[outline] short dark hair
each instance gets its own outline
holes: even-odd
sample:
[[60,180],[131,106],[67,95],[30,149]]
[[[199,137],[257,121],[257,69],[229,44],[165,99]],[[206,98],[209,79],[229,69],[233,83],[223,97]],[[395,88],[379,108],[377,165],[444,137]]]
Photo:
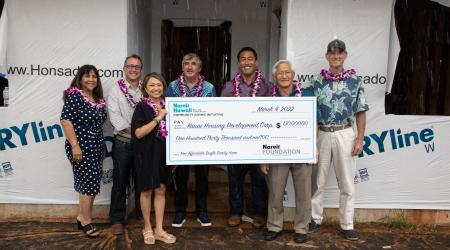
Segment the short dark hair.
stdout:
[[152,73],[147,74],[144,78],[141,88],[142,96],[148,98],[149,96],[145,90],[147,84],[150,78],[154,78],[160,81],[163,85],[163,91],[164,93],[167,88],[167,85],[165,80],[163,76],[160,74],[156,72],[152,72]]
[[127,56],[125,60],[124,61],[124,66],[125,66],[128,59],[133,58],[138,59],[140,62],[142,67],[143,65],[143,63],[141,57],[136,54],[132,54],[132,55]]
[[256,60],[258,59],[257,54],[257,53],[253,48],[249,47],[245,47],[241,48],[237,55],[237,57],[238,61],[239,61],[241,53],[245,51],[249,51],[253,53],[255,57],[255,61]]
[[[97,100],[103,99],[103,91],[99,73],[96,67],[92,65],[82,65],[77,71],[77,73],[73,79],[70,85],[70,87],[75,87],[81,90],[82,88],[81,84],[81,80],[84,75],[88,74],[92,71],[94,72],[97,78],[97,85],[93,90],[93,97],[95,101],[99,101]],[[68,97],[67,93],[65,91],[63,95],[63,100],[66,101]]]

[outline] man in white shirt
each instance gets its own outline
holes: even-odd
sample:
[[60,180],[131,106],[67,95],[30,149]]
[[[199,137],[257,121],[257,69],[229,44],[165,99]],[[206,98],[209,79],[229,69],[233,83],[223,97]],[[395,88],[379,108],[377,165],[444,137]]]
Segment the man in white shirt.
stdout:
[[[110,218],[112,233],[117,235],[123,233],[123,225],[126,214],[126,191],[131,175],[134,183],[135,177],[132,146],[131,145],[131,122],[133,113],[136,105],[142,97],[140,89],[142,70],[143,65],[141,58],[134,54],[129,56],[125,60],[123,70],[126,78],[119,80],[112,88],[107,99],[108,114],[111,122],[114,128],[114,143],[112,149],[113,171],[113,185],[111,193]],[[135,199],[136,219],[142,219],[142,213],[140,207],[140,194],[135,190]]]

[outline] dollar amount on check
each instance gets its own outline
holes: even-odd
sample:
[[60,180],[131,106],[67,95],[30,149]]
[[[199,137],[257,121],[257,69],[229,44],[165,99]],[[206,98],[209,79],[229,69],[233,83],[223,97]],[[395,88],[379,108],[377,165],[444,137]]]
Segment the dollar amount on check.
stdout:
[[208,98],[166,98],[167,119],[168,135],[166,139],[166,157],[168,165],[224,164],[289,163],[311,163],[316,161],[316,97],[259,97],[255,98],[245,97],[238,98],[230,97],[220,97]]

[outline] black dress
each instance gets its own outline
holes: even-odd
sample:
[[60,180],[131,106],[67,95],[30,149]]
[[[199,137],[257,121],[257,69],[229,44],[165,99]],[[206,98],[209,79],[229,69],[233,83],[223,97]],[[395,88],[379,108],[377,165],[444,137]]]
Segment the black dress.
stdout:
[[71,121],[80,147],[82,152],[82,158],[81,162],[77,163],[73,161],[72,150],[70,143],[66,140],[65,145],[66,154],[72,166],[74,177],[74,187],[75,191],[84,195],[97,195],[100,191],[100,183],[102,176],[102,164],[104,151],[106,147],[105,145],[102,126],[108,116],[105,108],[98,109],[89,105],[78,92],[73,92],[68,97],[64,104],[60,119]]
[[169,169],[166,165],[166,161],[165,138],[158,135],[158,126],[153,129],[148,135],[140,139],[136,138],[135,133],[136,129],[152,121],[155,117],[155,115],[152,108],[142,101],[137,104],[136,108],[133,114],[131,125],[132,135],[132,141],[131,139],[134,155],[134,160],[136,171],[136,182],[138,191],[141,192],[151,189],[159,188],[161,184],[167,184]]

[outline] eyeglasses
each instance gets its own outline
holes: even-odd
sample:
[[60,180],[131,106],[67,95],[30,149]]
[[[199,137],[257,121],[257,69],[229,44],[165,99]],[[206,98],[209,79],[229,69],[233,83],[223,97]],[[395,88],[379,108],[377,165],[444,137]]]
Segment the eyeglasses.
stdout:
[[129,70],[133,69],[138,70],[138,71],[142,69],[142,66],[140,65],[134,65],[128,64],[130,65],[125,65],[124,67]]
[[292,71],[279,71],[276,73],[278,76],[282,76],[287,75],[288,76],[292,74]]

